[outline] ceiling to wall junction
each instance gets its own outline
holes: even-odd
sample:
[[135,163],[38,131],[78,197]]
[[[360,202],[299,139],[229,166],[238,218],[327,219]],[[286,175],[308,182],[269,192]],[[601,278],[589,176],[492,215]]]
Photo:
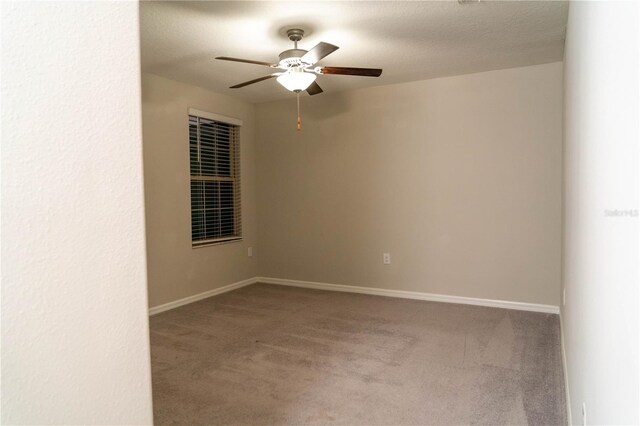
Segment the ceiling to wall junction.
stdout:
[[273,70],[261,66],[213,60],[217,56],[229,56],[277,63],[277,54],[293,47],[285,33],[288,28],[301,27],[307,33],[298,46],[308,50],[321,40],[341,47],[318,65],[383,68],[383,74],[380,78],[321,75],[317,81],[327,93],[359,88],[553,62],[562,60],[568,3],[553,1],[490,1],[470,2],[444,1],[440,2],[422,1],[272,1],[249,2],[239,1],[179,2],[142,2],[140,7],[142,66],[143,71],[191,84],[253,102],[262,102],[294,96],[273,80],[262,82],[240,89],[228,89],[232,85],[270,74]]

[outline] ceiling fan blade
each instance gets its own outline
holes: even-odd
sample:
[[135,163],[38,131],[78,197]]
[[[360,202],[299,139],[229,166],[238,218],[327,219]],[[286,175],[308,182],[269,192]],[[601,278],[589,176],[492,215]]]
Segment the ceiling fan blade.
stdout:
[[350,75],[357,76],[379,77],[382,73],[382,69],[364,68],[342,67],[321,67],[319,71],[322,74]]
[[316,63],[326,56],[339,49],[339,47],[328,43],[320,42],[314,47],[301,57],[301,61],[308,64],[312,65]]
[[269,75],[245,82],[232,86],[229,88],[234,89],[244,87],[248,85],[263,81],[269,79],[276,77],[280,74],[278,73],[270,75]]
[[309,94],[310,95],[314,95],[322,93],[323,91],[319,85],[314,81],[306,90]]
[[221,60],[237,62],[261,65],[272,67],[276,67],[277,65],[266,62],[243,59],[228,57],[217,57],[214,59]]

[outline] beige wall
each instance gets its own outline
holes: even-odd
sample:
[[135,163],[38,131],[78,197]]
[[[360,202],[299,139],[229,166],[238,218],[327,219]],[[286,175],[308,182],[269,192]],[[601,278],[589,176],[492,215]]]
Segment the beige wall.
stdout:
[[[563,284],[566,292],[566,304],[562,309],[563,330],[573,424],[640,424],[640,304],[639,219],[636,215],[640,206],[640,124],[639,43],[640,5],[636,2],[572,2],[569,11],[565,56],[565,142],[564,171],[565,207]],[[583,404],[586,409],[586,420],[582,418]]]
[[[303,131],[295,132],[295,98],[258,105],[258,186],[260,259],[259,268],[261,276],[557,305],[560,299],[562,101],[562,63],[543,65],[461,76],[302,98]],[[391,252],[392,265],[382,265],[382,252]]]
[[[144,139],[144,166],[149,290],[149,305],[152,307],[234,283],[257,275],[255,171],[255,146],[254,139],[255,127],[254,106],[243,101],[218,94],[196,87],[148,74],[142,74],[143,135]],[[190,107],[244,120],[244,124],[241,128],[241,156],[243,241],[193,249],[191,248],[188,131],[188,111]],[[248,257],[246,249],[254,246],[254,257]]]
[[2,183],[1,319],[2,327],[1,363],[2,367],[0,421],[3,425],[29,424],[34,425],[140,425],[153,423],[147,297],[141,128],[139,27],[138,4],[133,2],[5,2],[0,5],[2,79],[1,83]]

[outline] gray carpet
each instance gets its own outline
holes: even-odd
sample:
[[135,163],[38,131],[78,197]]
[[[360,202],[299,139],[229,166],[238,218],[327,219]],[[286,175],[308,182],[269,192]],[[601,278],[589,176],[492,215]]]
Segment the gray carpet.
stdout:
[[501,309],[410,300],[259,284],[255,284],[151,317],[151,344],[155,424],[270,424],[415,425],[440,424],[530,424],[566,424],[558,316]]

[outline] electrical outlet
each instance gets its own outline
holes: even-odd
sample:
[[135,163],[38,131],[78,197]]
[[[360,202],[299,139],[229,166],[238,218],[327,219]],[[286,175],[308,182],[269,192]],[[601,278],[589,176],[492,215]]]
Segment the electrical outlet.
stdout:
[[586,408],[586,403],[583,402],[582,407],[582,425],[585,426],[587,425]]
[[252,247],[248,247],[248,257],[252,257],[253,255],[253,249]]
[[563,288],[562,300],[563,306],[565,306],[566,298],[566,289]]
[[383,264],[391,264],[391,257],[390,253],[383,253]]

